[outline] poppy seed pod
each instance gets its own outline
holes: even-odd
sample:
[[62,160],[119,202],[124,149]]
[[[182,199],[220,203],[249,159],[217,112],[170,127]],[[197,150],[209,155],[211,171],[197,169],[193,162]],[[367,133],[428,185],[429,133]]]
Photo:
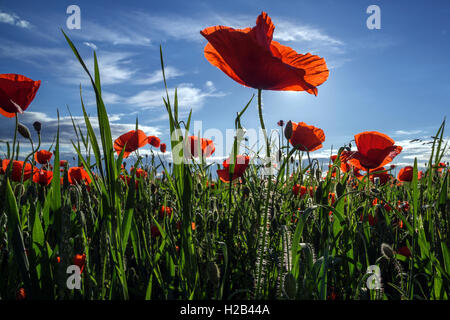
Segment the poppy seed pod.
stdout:
[[21,123],[19,123],[18,126],[18,131],[23,137],[27,139],[31,139],[31,135],[29,130],[26,126]]
[[285,128],[284,132],[285,138],[289,140],[291,138],[293,129],[292,122],[293,121],[288,121]]
[[39,121],[35,121],[33,124],[33,126],[36,132],[39,134],[41,130],[41,123]]

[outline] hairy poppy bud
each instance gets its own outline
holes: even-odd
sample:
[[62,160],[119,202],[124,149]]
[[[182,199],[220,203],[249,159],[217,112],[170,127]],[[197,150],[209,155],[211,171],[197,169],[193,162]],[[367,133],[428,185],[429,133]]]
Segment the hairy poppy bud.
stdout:
[[41,123],[39,121],[35,121],[33,124],[33,126],[36,132],[39,134],[41,130]]
[[290,139],[292,135],[293,128],[292,123],[292,121],[288,121],[288,124],[287,122],[284,132],[284,136],[285,134],[286,139]]
[[394,252],[392,248],[387,244],[386,243],[382,243],[381,247],[381,251],[384,256],[389,259],[393,259],[394,257]]
[[24,138],[29,139],[31,138],[31,135],[29,129],[24,125],[20,123],[18,125],[18,131]]

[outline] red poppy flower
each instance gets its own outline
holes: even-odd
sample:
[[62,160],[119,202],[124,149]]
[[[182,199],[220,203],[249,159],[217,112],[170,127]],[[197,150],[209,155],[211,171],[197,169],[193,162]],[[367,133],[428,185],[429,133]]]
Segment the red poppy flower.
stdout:
[[19,289],[18,290],[16,294],[16,300],[24,300],[26,297],[26,292],[24,288],[23,287]]
[[[208,139],[201,138],[200,142],[200,146],[202,153],[203,157],[210,157],[215,151],[215,147],[212,140]],[[191,155],[195,158],[198,157],[198,150],[199,146],[198,137],[196,136],[190,136],[187,145]]]
[[300,186],[299,184],[295,184],[292,189],[293,194],[297,196],[300,194],[300,198],[301,197],[306,194],[307,190],[308,189],[304,186]]
[[437,165],[432,167],[438,168],[437,170],[438,172],[442,172],[445,167],[446,167],[446,163],[442,162],[441,162]]
[[[120,179],[124,181],[127,185],[128,186],[130,185],[131,181],[131,177],[129,176],[120,175]],[[137,180],[135,180],[135,189],[137,190],[139,186],[139,181]]]
[[397,251],[397,253],[406,257],[411,257],[411,253],[410,249],[406,246],[404,246],[400,247]]
[[373,131],[371,132],[363,132],[355,136],[355,140],[358,151],[343,151],[341,154],[341,161],[349,162],[350,165],[362,170],[373,169],[384,166],[389,163],[402,151],[402,147],[394,145],[394,140],[384,134]]
[[160,146],[160,139],[158,137],[154,136],[149,136],[148,139],[148,143],[154,147],[157,148],[161,147]]
[[46,150],[41,150],[35,153],[35,158],[36,162],[43,165],[48,163],[50,160],[53,154],[50,151]]
[[330,194],[329,192],[328,199],[331,203],[332,206],[335,202],[336,198],[336,197],[335,193],[331,192]]
[[66,160],[60,160],[60,164],[59,162],[60,167],[66,167],[68,165],[68,161]]
[[87,185],[91,183],[91,180],[87,172],[81,167],[71,167],[68,171],[68,180],[70,184],[75,184],[79,183],[80,184],[84,182]]
[[[349,172],[351,168],[351,167],[347,162],[341,161],[341,163],[340,168],[342,172]],[[330,158],[332,163],[334,163],[336,160],[338,156],[336,155],[332,155]]]
[[254,88],[267,90],[302,91],[317,95],[317,87],[327,80],[329,73],[324,59],[310,53],[304,54],[299,54],[289,47],[280,44],[272,40],[275,27],[267,14],[263,11],[256,21],[256,26],[252,28],[238,29],[222,26],[215,26],[204,29],[200,33],[209,41],[204,50],[205,57],[211,64],[217,67],[234,80],[245,86]]
[[137,178],[146,178],[148,175],[148,173],[144,170],[141,168],[139,168],[135,170],[135,168],[133,167],[131,167],[131,173],[136,175]]
[[[11,177],[12,181],[19,182],[21,181],[23,167],[25,162],[21,161],[13,160],[13,164],[11,170]],[[32,174],[32,168],[31,164],[27,162],[25,165],[25,167],[23,175],[23,181],[29,180]],[[2,168],[5,173],[6,171],[10,160],[6,159],[2,161]]]
[[[234,168],[234,172],[232,177],[231,180],[234,180],[241,177],[244,173],[249,164],[250,158],[249,156],[237,155],[236,160],[236,162]],[[224,182],[230,182],[230,171],[229,173],[230,165],[230,157],[223,162],[223,165],[224,169],[218,170],[217,171],[220,180]]]
[[151,226],[151,235],[153,238],[158,237],[161,235],[160,231],[156,225],[152,225],[154,226]]
[[21,113],[26,110],[35,97],[40,85],[41,81],[35,81],[22,75],[16,74],[0,74],[0,114],[6,117],[11,118],[15,116],[18,112]]
[[167,152],[166,151],[166,144],[164,143],[163,142],[160,146],[160,151],[163,153]]
[[322,148],[322,144],[325,140],[325,135],[322,129],[311,126],[303,122],[298,123],[292,122],[292,134],[289,140],[292,145],[296,148],[302,151],[307,151],[311,152]]
[[36,171],[33,175],[33,182],[37,183],[43,186],[48,186],[51,182],[53,177],[53,173],[52,171],[42,170],[36,170]]
[[73,264],[78,266],[80,269],[80,273],[82,273],[84,269],[86,258],[86,254],[84,253],[82,254],[76,254],[73,260]]
[[388,173],[384,167],[380,167],[373,170],[374,172],[378,172],[380,173],[370,174],[370,179],[374,184],[375,178],[376,178],[380,179],[379,180],[380,185],[385,185],[389,180],[393,179],[391,175]]
[[162,206],[159,213],[159,217],[162,219],[166,214],[169,217],[171,217],[172,213],[172,208],[166,206]]
[[114,141],[114,148],[119,156],[125,146],[123,158],[128,158],[129,154],[144,146],[148,143],[148,138],[142,130],[132,130],[122,135]]
[[[406,166],[400,170],[398,174],[397,179],[402,182],[409,182],[413,180],[413,172],[414,168],[411,166]],[[418,180],[422,179],[423,173],[424,172],[420,171],[418,173]]]

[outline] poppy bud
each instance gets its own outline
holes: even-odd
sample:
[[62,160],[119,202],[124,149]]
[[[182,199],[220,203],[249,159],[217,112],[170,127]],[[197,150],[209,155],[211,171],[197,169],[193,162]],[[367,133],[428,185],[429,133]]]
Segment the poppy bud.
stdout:
[[39,134],[41,130],[41,123],[39,121],[35,121],[33,124],[33,126],[36,132]]
[[381,247],[381,251],[384,256],[389,259],[393,259],[394,257],[394,252],[392,248],[387,244],[386,243],[382,243]]
[[278,126],[283,127],[284,126],[284,122],[285,121],[281,120],[277,122]]
[[293,121],[288,121],[288,123],[286,125],[284,132],[285,137],[289,140],[291,138],[293,129],[292,122]]
[[31,138],[31,135],[29,129],[24,125],[20,123],[18,125],[18,131],[24,138],[29,139]]

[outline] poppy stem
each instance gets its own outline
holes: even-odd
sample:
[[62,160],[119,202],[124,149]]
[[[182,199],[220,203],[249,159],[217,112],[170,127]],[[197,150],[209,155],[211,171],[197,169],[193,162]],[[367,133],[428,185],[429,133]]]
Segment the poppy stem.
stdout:
[[263,118],[262,109],[262,89],[258,89],[258,109],[260,122],[261,128],[263,132],[266,145],[266,155],[269,159],[270,157],[270,148],[266,130]]

